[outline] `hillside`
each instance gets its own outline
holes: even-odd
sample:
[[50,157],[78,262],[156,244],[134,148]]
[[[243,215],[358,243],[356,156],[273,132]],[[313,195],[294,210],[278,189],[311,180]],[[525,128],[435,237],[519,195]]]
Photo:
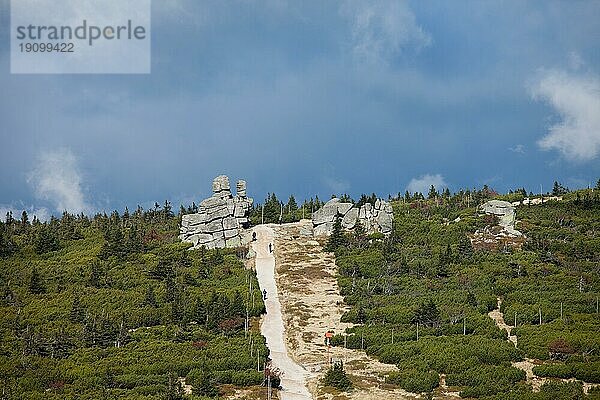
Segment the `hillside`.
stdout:
[[[526,236],[525,242],[514,246],[500,246],[495,250],[474,250],[469,240],[477,230],[496,223],[462,202],[461,196],[394,202],[395,230],[389,238],[381,239],[358,232],[346,234],[335,250],[340,290],[350,308],[341,321],[359,324],[334,337],[335,345],[364,350],[384,363],[396,364],[400,371],[386,375],[386,381],[412,392],[437,392],[441,382],[459,392],[464,397],[507,399],[581,398],[584,392],[580,382],[600,383],[600,320],[598,316],[598,296],[600,292],[600,203],[597,192],[565,195],[564,201],[517,207],[518,227]],[[539,376],[576,379],[569,383],[549,383],[541,387],[541,392],[533,394],[526,384],[526,373],[517,363],[526,358],[539,365],[532,371]],[[507,340],[507,332],[498,328],[489,314],[499,305],[498,315],[506,315],[506,324],[517,325],[511,330],[519,345]]]
[[[600,289],[600,200],[597,192],[583,191],[564,195],[562,200],[517,206],[517,229],[525,235],[514,240],[495,234],[497,219],[479,212],[475,206],[491,198],[518,202],[520,193],[503,196],[485,190],[468,193],[393,198],[394,226],[392,235],[366,234],[359,224],[352,232],[335,232],[330,239],[312,237],[310,221],[274,227],[275,279],[279,293],[288,355],[308,372],[308,390],[319,399],[412,398],[553,399],[600,398],[600,319],[597,312]],[[264,367],[269,368],[269,352],[259,326],[265,307],[248,248],[220,250],[191,249],[177,238],[181,215],[173,215],[168,202],[163,207],[90,217],[68,215],[44,223],[24,217],[0,223],[0,358],[2,399],[129,399],[266,398]],[[323,383],[329,359],[342,360],[353,388],[346,394]],[[322,336],[331,329],[334,348],[328,351]],[[292,222],[304,214],[295,207],[287,207]],[[487,245],[481,246],[478,239],[486,231]],[[270,194],[272,210],[280,203]],[[280,381],[273,370],[272,381],[276,387]],[[373,200],[363,195],[362,203]]]
[[[258,328],[258,319],[264,308],[255,273],[244,266],[245,253],[232,250],[190,251],[177,238],[179,219],[166,208],[93,217],[64,215],[47,223],[11,221],[1,226],[3,256],[0,272],[1,297],[0,302],[0,382],[2,399],[181,399],[185,391],[182,384],[193,385],[195,395],[215,396],[246,387],[246,391],[258,390],[264,379],[263,372],[257,372],[258,363],[263,368],[268,352]],[[244,330],[247,315],[250,329]]]

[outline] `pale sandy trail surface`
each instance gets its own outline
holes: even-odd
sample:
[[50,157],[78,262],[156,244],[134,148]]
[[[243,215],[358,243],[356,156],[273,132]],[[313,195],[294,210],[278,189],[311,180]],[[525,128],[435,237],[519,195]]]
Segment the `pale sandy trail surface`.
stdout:
[[267,299],[265,300],[266,312],[261,324],[261,332],[266,340],[273,366],[282,372],[281,383],[283,389],[280,393],[281,400],[308,400],[312,399],[306,385],[307,371],[291,359],[288,354],[285,342],[285,332],[278,292],[275,280],[275,262],[274,253],[269,253],[269,243],[275,244],[275,234],[272,228],[263,225],[253,228],[257,235],[257,240],[251,245],[256,253],[256,273],[261,290],[267,290]]
[[[340,322],[341,316],[349,309],[344,303],[343,298],[340,294],[336,276],[337,272],[334,255],[323,251],[322,244],[313,237],[311,221],[275,226],[276,235],[275,242],[276,269],[275,276],[283,309],[283,318],[287,329],[285,338],[291,357],[311,372],[307,379],[309,389],[316,400],[410,400],[421,397],[416,394],[409,393],[395,386],[385,384],[384,376],[398,368],[394,366],[381,363],[366,355],[364,351],[335,347],[328,349],[324,342],[324,336],[328,329],[340,334],[353,324]],[[322,385],[321,380],[329,366],[328,357],[334,360],[342,360],[346,371],[354,383],[354,389],[349,392],[337,393]]]

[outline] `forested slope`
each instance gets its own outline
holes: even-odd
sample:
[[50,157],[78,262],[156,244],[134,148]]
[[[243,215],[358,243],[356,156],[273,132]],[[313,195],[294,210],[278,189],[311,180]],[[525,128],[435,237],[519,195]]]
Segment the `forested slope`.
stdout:
[[[446,383],[466,397],[532,399],[583,398],[581,383],[543,385],[541,392],[533,394],[525,381],[525,372],[511,365],[527,356],[545,362],[534,370],[538,375],[565,378],[573,377],[589,383],[600,383],[600,320],[597,303],[600,291],[600,199],[597,192],[584,191],[565,195],[563,201],[517,207],[518,228],[527,236],[526,242],[493,250],[474,250],[469,239],[476,230],[495,222],[487,216],[479,215],[473,206],[496,195],[483,190],[474,196],[457,195],[433,196],[429,199],[406,199],[394,202],[395,230],[391,237],[384,239],[376,235],[366,236],[360,226],[352,233],[330,239],[339,269],[339,283],[346,302],[353,307],[343,318],[360,325],[334,338],[335,344],[364,349],[384,362],[398,365],[400,372],[387,377],[387,381],[414,392],[432,392],[440,383],[440,374],[446,375]],[[517,324],[518,349],[508,341],[506,332],[499,329],[487,314],[497,307],[497,298],[502,299],[502,310],[509,325]],[[590,397],[598,398],[600,392],[592,390]]]
[[[157,206],[152,210],[98,215],[91,219],[67,214],[43,224],[24,215],[20,220],[9,219],[0,226],[0,399],[182,399],[181,377],[194,386],[194,395],[215,396],[229,384],[246,386],[263,384],[263,372],[257,372],[258,364],[262,368],[268,354],[256,320],[265,309],[254,272],[243,268],[244,251],[190,251],[177,238],[179,220],[167,203],[162,208]],[[250,319],[251,330],[245,332],[246,316]]]

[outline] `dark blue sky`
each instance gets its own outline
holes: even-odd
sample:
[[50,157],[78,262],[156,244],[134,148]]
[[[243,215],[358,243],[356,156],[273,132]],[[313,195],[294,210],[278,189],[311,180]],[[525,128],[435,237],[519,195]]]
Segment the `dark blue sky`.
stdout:
[[212,177],[221,174],[248,180],[248,193],[258,199],[273,191],[282,196],[292,193],[300,199],[316,194],[327,199],[331,194],[375,192],[381,195],[420,189],[432,183],[455,190],[487,184],[501,191],[523,186],[532,191],[550,187],[555,178],[570,187],[584,187],[600,178],[600,1],[495,2],[455,1],[288,1],[281,0],[199,1],[191,0],[153,1],[151,75],[10,75],[8,0],[0,0],[0,209],[30,209],[42,214],[66,209],[90,211],[148,205],[169,198],[175,203],[197,201],[210,194]]

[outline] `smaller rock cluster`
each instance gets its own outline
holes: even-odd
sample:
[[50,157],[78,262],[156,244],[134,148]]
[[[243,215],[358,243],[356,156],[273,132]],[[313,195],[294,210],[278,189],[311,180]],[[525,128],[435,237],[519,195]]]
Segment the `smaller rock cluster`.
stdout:
[[212,184],[213,196],[201,202],[197,213],[184,215],[182,219],[179,238],[183,241],[192,243],[195,248],[203,246],[210,249],[215,248],[236,247],[242,245],[245,240],[243,236],[243,228],[247,227],[249,222],[248,216],[254,200],[247,197],[246,188],[246,182],[242,180],[237,181],[236,188],[236,196],[233,196],[230,190],[230,182],[227,176],[222,175],[214,179]]
[[340,216],[343,228],[348,230],[353,229],[359,220],[367,232],[380,232],[386,235],[392,233],[393,212],[392,207],[387,201],[377,199],[374,206],[370,203],[367,203],[358,208],[353,205],[355,204],[342,202],[338,198],[334,198],[329,201],[320,209],[313,213],[313,222],[314,234],[318,236],[331,234],[336,215]]

